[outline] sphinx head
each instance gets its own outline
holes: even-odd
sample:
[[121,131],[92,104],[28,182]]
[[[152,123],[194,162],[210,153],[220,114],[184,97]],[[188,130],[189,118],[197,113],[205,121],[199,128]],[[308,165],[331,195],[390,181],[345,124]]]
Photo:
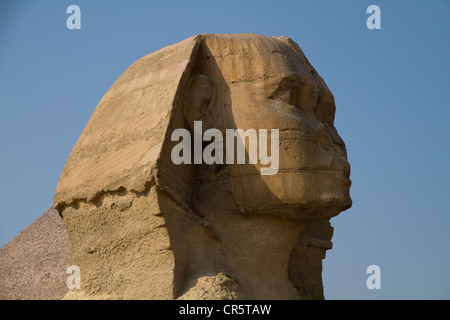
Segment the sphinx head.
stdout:
[[[54,202],[65,222],[72,244],[71,263],[80,266],[87,295],[97,295],[101,292],[127,298],[174,298],[200,276],[224,272],[244,286],[247,297],[260,298],[298,297],[288,278],[288,260],[303,227],[316,220],[327,220],[351,206],[349,170],[344,143],[334,127],[335,100],[323,80],[309,63],[298,46],[291,39],[245,34],[196,36],[143,57],[128,68],[102,98],[70,154],[56,189]],[[173,156],[183,135],[188,140],[187,161],[174,161]],[[128,280],[122,281],[125,268]]]

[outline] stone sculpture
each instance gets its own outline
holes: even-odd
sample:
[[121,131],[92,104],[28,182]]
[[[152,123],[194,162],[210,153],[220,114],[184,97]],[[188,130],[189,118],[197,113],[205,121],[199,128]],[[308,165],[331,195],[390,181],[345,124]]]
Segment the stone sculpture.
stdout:
[[[54,204],[64,220],[72,245],[71,264],[81,267],[82,289],[69,291],[65,299],[322,299],[321,260],[331,245],[332,228],[328,220],[351,206],[349,168],[344,143],[334,127],[335,105],[333,95],[295,42],[285,37],[272,37],[250,34],[215,35],[205,34],[192,37],[141,58],[125,71],[102,98],[69,156],[56,189]],[[279,133],[279,167],[276,174],[262,175],[263,162],[236,164],[219,163],[175,164],[171,157],[173,148],[179,143],[172,138],[173,131],[181,128],[193,133],[195,121],[202,121],[202,130],[216,129],[225,134],[226,129],[256,130],[261,129],[277,129]],[[248,154],[250,145],[243,140]],[[192,147],[206,149],[207,144]]]

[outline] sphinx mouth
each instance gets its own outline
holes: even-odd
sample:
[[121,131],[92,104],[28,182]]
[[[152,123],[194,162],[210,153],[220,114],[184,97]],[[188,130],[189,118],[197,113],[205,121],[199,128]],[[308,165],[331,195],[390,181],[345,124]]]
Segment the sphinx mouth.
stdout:
[[351,170],[350,165],[347,160],[346,158],[340,157],[334,157],[330,164],[328,165],[315,167],[312,170],[317,172],[333,174],[339,174],[348,179],[350,178],[350,174]]
[[327,175],[331,177],[342,182],[349,187],[351,186],[350,173],[350,172],[351,171],[343,169],[345,170],[311,170],[310,173],[316,174]]

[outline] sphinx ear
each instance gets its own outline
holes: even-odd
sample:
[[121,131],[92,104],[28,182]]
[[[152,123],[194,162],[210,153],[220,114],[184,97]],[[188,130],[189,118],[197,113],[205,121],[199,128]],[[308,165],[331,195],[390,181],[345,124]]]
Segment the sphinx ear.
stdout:
[[187,89],[183,103],[183,110],[185,118],[191,127],[193,127],[194,121],[200,121],[204,122],[204,127],[214,127],[215,121],[213,114],[213,107],[216,101],[217,89],[214,83],[208,77],[201,75],[197,75],[188,80]]

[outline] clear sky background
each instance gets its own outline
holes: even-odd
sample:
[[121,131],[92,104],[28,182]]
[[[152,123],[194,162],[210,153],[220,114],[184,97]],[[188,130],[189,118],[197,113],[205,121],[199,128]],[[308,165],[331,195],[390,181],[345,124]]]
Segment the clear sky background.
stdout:
[[[323,271],[325,298],[330,299],[450,299],[450,208],[450,128],[450,0],[416,1],[382,1],[378,0],[314,1],[86,1],[82,0],[26,1],[0,0],[0,247],[52,206],[55,188],[70,152],[99,101],[116,79],[136,60],[147,54],[196,34],[205,33],[236,33],[249,32],[272,36],[286,35],[298,43],[311,63],[325,80],[335,97],[337,108],[335,126],[346,143],[351,166],[353,207],[330,221],[335,228],[333,249],[327,252]],[[81,9],[81,30],[68,30],[66,7],[76,3]],[[366,7],[376,3],[381,9],[381,30],[368,30]],[[373,263],[381,268],[381,290],[368,290],[366,268]]]

